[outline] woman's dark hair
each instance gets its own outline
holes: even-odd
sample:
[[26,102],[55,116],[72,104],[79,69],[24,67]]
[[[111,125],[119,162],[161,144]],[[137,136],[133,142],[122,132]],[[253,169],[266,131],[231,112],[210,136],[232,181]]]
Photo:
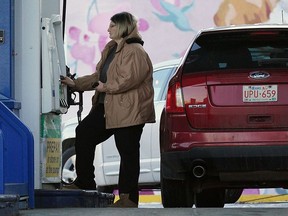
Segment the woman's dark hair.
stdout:
[[112,16],[110,20],[114,23],[115,23],[118,28],[118,36],[123,38],[127,36],[135,29],[137,25],[137,21],[135,17],[131,14],[127,12],[120,12],[122,13],[118,13]]

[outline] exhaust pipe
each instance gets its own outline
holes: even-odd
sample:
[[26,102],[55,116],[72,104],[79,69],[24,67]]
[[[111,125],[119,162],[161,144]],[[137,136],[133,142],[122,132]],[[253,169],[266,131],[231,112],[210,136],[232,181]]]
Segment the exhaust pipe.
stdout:
[[196,178],[203,178],[201,177],[205,176],[206,172],[206,170],[204,166],[200,165],[195,165],[192,170],[193,174]]

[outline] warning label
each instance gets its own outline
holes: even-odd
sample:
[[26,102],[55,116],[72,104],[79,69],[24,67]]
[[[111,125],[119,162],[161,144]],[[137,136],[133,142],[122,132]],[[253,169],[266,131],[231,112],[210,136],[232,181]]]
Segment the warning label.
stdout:
[[57,138],[47,138],[46,160],[46,177],[58,177],[59,175],[61,165],[61,161],[60,154],[61,156],[60,147],[61,139]]

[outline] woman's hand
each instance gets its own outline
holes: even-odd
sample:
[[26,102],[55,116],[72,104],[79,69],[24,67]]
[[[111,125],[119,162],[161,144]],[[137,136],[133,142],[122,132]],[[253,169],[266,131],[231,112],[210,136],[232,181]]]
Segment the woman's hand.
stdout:
[[97,87],[96,88],[97,91],[100,92],[104,92],[104,85],[101,81],[97,82],[99,83]]
[[66,76],[64,77],[65,76],[61,77],[61,83],[73,88],[74,86],[75,88],[75,84],[73,80],[69,77]]

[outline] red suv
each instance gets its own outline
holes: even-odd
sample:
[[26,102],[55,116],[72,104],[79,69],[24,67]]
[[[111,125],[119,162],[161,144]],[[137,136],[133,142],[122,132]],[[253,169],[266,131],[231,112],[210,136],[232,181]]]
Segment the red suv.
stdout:
[[284,25],[268,25],[261,24],[249,26],[238,26],[208,29],[199,32],[196,36],[185,55],[177,71],[170,81],[167,94],[166,105],[162,113],[160,127],[161,175],[161,190],[163,207],[192,207],[194,203],[196,207],[223,207],[229,198],[227,191],[235,191],[234,198],[236,202],[244,188],[257,188],[280,187],[287,188],[288,184],[288,27]]

